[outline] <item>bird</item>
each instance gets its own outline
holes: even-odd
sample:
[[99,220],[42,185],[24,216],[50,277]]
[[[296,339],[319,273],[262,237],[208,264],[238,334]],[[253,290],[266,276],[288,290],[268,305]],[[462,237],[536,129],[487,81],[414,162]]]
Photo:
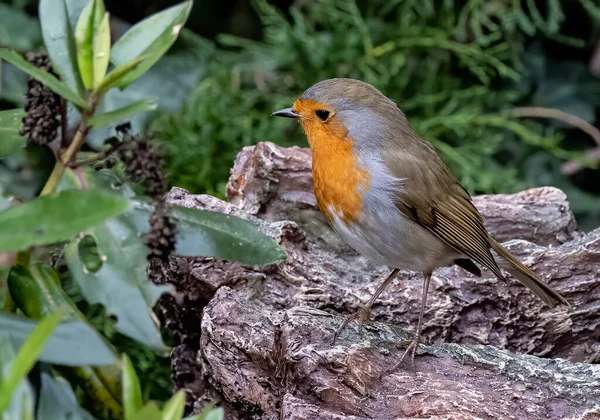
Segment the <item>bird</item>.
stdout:
[[[401,270],[423,273],[424,282],[418,321],[414,338],[404,343],[406,349],[400,360],[391,370],[396,369],[409,355],[411,367],[421,339],[423,320],[432,273],[436,268],[455,265],[477,276],[481,276],[480,266],[485,267],[501,280],[505,280],[501,267],[529,289],[551,308],[557,304],[570,305],[566,299],[547,285],[530,269],[520,262],[488,233],[468,191],[461,185],[431,144],[417,134],[397,104],[372,85],[362,81],[348,78],[334,78],[318,82],[304,91],[291,107],[272,112],[272,116],[297,119],[300,123],[311,147],[313,184],[318,207],[334,230],[348,245],[373,262],[389,267],[391,271],[365,305],[360,310],[346,318],[334,336],[334,340],[350,321],[357,319],[362,324],[370,321],[372,305]],[[490,251],[497,253],[498,261]]]

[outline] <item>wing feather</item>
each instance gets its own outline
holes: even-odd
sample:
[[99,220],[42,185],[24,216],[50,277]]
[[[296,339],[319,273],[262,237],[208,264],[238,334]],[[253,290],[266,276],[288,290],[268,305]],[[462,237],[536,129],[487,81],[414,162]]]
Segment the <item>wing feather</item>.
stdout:
[[[482,219],[469,194],[458,182],[435,153],[428,148],[422,148],[418,151],[426,154],[421,160],[405,152],[388,153],[385,161],[394,176],[405,179],[404,186],[396,195],[396,205],[405,215],[427,229],[448,245],[475,262],[487,268],[500,278],[504,278],[491,252],[489,238]],[[431,166],[423,169],[424,162]]]

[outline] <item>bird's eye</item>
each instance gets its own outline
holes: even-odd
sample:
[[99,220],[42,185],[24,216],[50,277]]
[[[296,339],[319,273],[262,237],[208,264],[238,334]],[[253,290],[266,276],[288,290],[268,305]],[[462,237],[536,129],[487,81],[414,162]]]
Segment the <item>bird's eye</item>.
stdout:
[[326,110],[317,110],[316,113],[317,117],[322,121],[326,121],[328,118],[330,113]]

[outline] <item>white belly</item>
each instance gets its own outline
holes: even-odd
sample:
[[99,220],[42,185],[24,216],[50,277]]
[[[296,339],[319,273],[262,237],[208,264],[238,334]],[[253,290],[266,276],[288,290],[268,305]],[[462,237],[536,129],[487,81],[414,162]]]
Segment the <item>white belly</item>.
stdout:
[[358,252],[377,263],[404,270],[427,272],[432,272],[435,268],[449,265],[460,255],[428,231],[402,214],[392,203],[386,203],[378,202],[375,207],[365,201],[363,208],[363,214],[357,222],[347,224],[332,211],[332,226],[342,239]]

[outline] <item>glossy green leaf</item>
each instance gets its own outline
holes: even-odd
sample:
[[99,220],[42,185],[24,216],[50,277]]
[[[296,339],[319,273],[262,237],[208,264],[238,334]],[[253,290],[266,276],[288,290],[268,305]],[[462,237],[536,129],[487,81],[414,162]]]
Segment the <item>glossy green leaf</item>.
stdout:
[[134,59],[143,56],[148,56],[135,70],[120,80],[119,87],[122,89],[145,72],[164,55],[177,38],[190,13],[193,3],[189,0],[148,17],[133,27],[122,36],[113,47],[111,51],[111,61],[118,66],[122,66]]
[[143,405],[142,395],[139,380],[135,371],[135,369],[128,356],[124,354],[123,357],[123,375],[122,379],[123,387],[123,396],[122,398],[123,402],[124,420],[132,420],[138,412],[142,409]]
[[283,248],[272,239],[259,231],[256,225],[248,221],[232,216],[221,213],[174,206],[172,212],[178,226],[176,253],[183,256],[204,256],[230,260],[249,265],[265,265],[277,263],[283,261],[287,256]]
[[[202,256],[229,260],[248,265],[266,265],[278,263],[286,259],[287,255],[284,249],[272,239],[261,232],[255,224],[237,217],[221,213],[177,206],[171,206],[171,214],[177,225],[176,247],[175,254],[183,256]],[[134,215],[140,232],[148,232],[148,221],[152,208],[149,204],[141,201],[131,200],[131,205],[136,209],[129,214]]]
[[[103,340],[93,328],[81,321],[67,321],[57,326],[52,335],[45,344],[39,358],[45,362],[67,366],[83,366],[87,365],[102,366],[113,365],[116,361],[113,352],[107,347]],[[0,313],[0,330],[9,333],[12,341],[20,347],[41,322],[6,313]]]
[[[52,63],[53,68],[65,83],[71,93],[72,91],[72,99],[58,92],[54,91],[68,100],[81,107],[86,107],[86,102],[83,98],[84,92],[77,62],[77,51],[73,27],[69,19],[69,12],[67,6],[67,0],[40,0],[38,13],[40,17],[40,22],[45,45]],[[47,85],[53,90],[51,86]]]
[[107,312],[117,318],[116,328],[119,332],[153,348],[163,350],[165,349],[156,320],[151,310],[159,297],[170,288],[156,285],[148,280],[146,272],[146,257],[148,250],[143,243],[143,238],[140,234],[140,224],[148,221],[135,219],[130,212],[116,218],[110,219],[101,224],[87,230],[85,233],[94,237],[103,262],[102,267],[95,273],[87,271],[79,257],[78,248],[78,240],[74,240],[67,246],[65,254],[69,268],[83,295],[89,303],[99,303],[105,306]]
[[93,87],[96,88],[101,84],[106,74],[108,67],[110,55],[110,37],[109,14],[105,13],[104,17],[101,22],[95,36],[94,43],[93,70]]
[[23,93],[25,92],[29,76],[10,63],[0,60],[0,97],[3,101],[11,103],[18,107],[24,107],[26,98]]
[[62,377],[54,377],[46,372],[42,372],[41,376],[39,397],[36,414],[37,419],[76,420],[94,420],[94,417],[81,407],[70,384]]
[[96,87],[95,91],[100,92],[105,92],[112,88],[116,86],[120,86],[123,80],[128,77],[128,75],[134,72],[140,65],[141,67],[143,61],[147,59],[147,56],[143,56],[135,59],[121,66],[116,67],[109,72],[104,79],[100,85]]
[[127,210],[128,202],[114,195],[96,191],[68,190],[55,195],[39,197],[29,202],[5,210],[0,213],[0,251],[21,250],[33,245],[49,244],[67,239],[85,229],[95,225],[106,219],[120,214]]
[[[10,398],[8,407],[1,412],[3,420],[10,420],[14,419],[23,420],[33,420],[34,408],[34,392],[28,380],[22,379],[10,396],[8,392],[4,397],[0,394],[0,398]],[[12,341],[9,334],[0,330],[0,384],[6,379],[9,374],[12,364],[17,356],[19,348]],[[0,392],[2,390],[2,385],[0,385]]]
[[185,392],[180,391],[173,395],[170,399],[165,405],[163,409],[162,418],[164,420],[181,420],[184,413],[185,407]]
[[[12,395],[17,388],[19,384],[31,369],[42,352],[45,345],[53,331],[60,322],[62,315],[60,312],[55,312],[45,318],[36,325],[31,331],[27,331],[27,336],[20,348],[18,355],[11,364],[8,374],[3,376],[0,386],[0,414],[10,405]],[[0,331],[12,333],[11,329],[0,328]],[[9,315],[4,314],[0,314],[0,316],[4,318]],[[0,318],[0,325],[2,325],[2,318]]]
[[77,23],[75,30],[75,36],[77,55],[77,62],[84,88],[91,89],[94,84],[94,67],[96,40],[100,31],[101,24],[105,16],[105,8],[102,0],[90,0],[86,7],[82,11]]
[[97,114],[90,118],[89,124],[96,128],[100,128],[112,123],[124,120],[126,118],[130,115],[135,113],[151,111],[157,109],[157,102],[156,98],[146,98],[106,113]]
[[65,320],[72,320],[78,318],[80,314],[77,309],[68,296],[60,286],[60,279],[57,271],[51,265],[38,263],[27,267],[20,265],[16,265],[11,268],[7,280],[9,290],[18,308],[28,317],[34,319],[39,319],[52,313],[59,309],[62,311]]
[[151,401],[138,412],[131,420],[162,420],[162,416],[159,408],[155,402]]
[[219,408],[213,409],[213,404],[210,404],[204,408],[201,413],[196,415],[184,418],[184,420],[223,420],[224,416],[224,412],[223,408]]
[[19,133],[22,126],[22,119],[26,112],[22,109],[12,109],[14,110],[0,111],[0,158],[7,156],[15,152],[25,146],[26,141],[25,137],[20,135]]
[[[90,325],[85,317],[78,309],[62,288],[58,272],[51,265],[38,263],[27,267],[19,265],[13,266],[10,271],[7,280],[8,287],[16,306],[29,318],[38,319],[58,310],[63,314],[63,321],[80,321],[88,327],[87,336],[91,337],[94,347],[86,348],[88,360],[96,356],[100,362],[107,359],[106,354],[113,353],[112,359],[116,361],[116,353],[111,344]],[[109,380],[114,377],[112,366],[108,368],[94,368],[102,370],[97,374],[106,374]]]
[[64,83],[51,74],[32,65],[20,55],[13,51],[6,49],[0,49],[0,57],[22,70],[42,83],[54,92],[76,105],[82,107],[87,107],[87,101],[73,91]]

